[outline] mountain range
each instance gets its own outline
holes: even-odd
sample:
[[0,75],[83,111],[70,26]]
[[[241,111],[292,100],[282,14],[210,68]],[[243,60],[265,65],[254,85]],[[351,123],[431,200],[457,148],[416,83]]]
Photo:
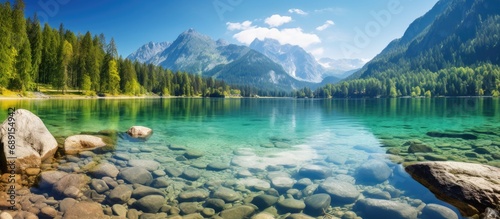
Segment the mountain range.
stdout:
[[[343,74],[354,68],[359,68],[363,65],[353,65],[351,69],[343,70],[345,66],[340,69],[328,68],[320,64],[314,57],[299,46],[281,45],[277,41],[270,39],[260,40],[256,39],[249,47],[240,45],[230,44],[223,40],[215,40],[192,29],[189,29],[178,36],[176,40],[171,43],[167,42],[157,43],[151,42],[144,45],[127,57],[128,59],[159,66],[176,71],[183,71],[223,80],[231,84],[240,85],[251,85],[263,89],[277,89],[289,91],[297,88],[306,87],[316,88],[326,83],[337,82]],[[356,64],[361,61],[351,60]]]
[[429,12],[414,21],[410,25],[401,38],[393,40],[384,50],[361,69],[349,77],[350,79],[374,77],[386,72],[396,72],[396,74],[404,74],[405,72],[427,70],[433,72],[452,67],[476,66],[486,63],[500,65],[500,29],[498,25],[500,21],[500,3],[496,0],[440,0]]

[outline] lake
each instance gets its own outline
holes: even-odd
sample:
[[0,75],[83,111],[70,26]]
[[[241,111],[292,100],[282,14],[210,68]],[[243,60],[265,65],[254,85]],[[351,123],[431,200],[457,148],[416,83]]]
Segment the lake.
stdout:
[[[161,190],[168,191],[166,200],[169,206],[180,206],[182,202],[194,201],[178,199],[179,194],[197,189],[210,193],[210,197],[224,199],[226,192],[240,198],[225,201],[226,208],[251,201],[251,197],[264,193],[280,197],[280,204],[272,204],[270,212],[277,211],[281,215],[298,211],[296,206],[281,200],[285,198],[302,200],[314,193],[324,193],[332,195],[331,204],[325,212],[332,217],[355,218],[356,214],[365,218],[379,218],[371,209],[352,204],[357,200],[368,198],[390,200],[418,211],[426,204],[437,203],[458,212],[455,208],[438,200],[425,188],[409,177],[400,163],[406,161],[451,160],[484,163],[500,167],[500,99],[486,98],[376,99],[218,99],[173,98],[169,99],[109,99],[51,100],[0,100],[1,121],[6,120],[8,107],[28,109],[40,117],[53,135],[59,138],[86,132],[96,132],[102,130],[117,130],[124,133],[130,126],[139,125],[153,128],[154,134],[146,141],[131,141],[126,137],[118,139],[116,151],[100,155],[96,158],[82,157],[80,162],[64,157],[59,158],[61,170],[72,162],[81,167],[93,159],[114,164],[120,169],[127,167],[127,160],[154,160],[167,175],[153,173],[154,178],[166,178],[170,184]],[[478,136],[478,140],[432,137],[427,132],[452,133],[472,133]],[[432,152],[407,152],[410,144],[419,144],[431,148]],[[196,172],[199,177],[191,178],[174,173],[187,170]],[[333,183],[346,186],[344,194],[336,194]],[[206,207],[207,199],[198,197],[195,202]],[[125,160],[118,159],[116,155],[127,156]],[[188,157],[186,150],[197,156]],[[370,165],[383,168],[374,170]],[[230,189],[219,192],[221,187]],[[478,151],[478,146],[486,149]],[[181,212],[188,211],[180,207]]]

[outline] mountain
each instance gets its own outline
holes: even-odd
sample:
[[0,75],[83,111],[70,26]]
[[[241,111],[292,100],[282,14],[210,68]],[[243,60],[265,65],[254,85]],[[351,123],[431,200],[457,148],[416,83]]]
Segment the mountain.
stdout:
[[317,90],[315,94],[319,97],[393,97],[410,96],[414,97],[423,96],[429,97],[436,96],[500,96],[500,5],[498,0],[440,0],[430,11],[410,24],[402,37],[393,41],[378,55],[360,70],[337,84],[324,86]]
[[158,43],[154,42],[149,42],[149,43],[142,46],[136,51],[128,56],[127,59],[134,61],[136,60],[143,63],[148,63],[153,61],[149,61],[158,54],[162,52],[172,44],[168,42],[162,42]]
[[[311,86],[315,84],[300,81],[288,75],[281,65],[276,63],[265,55],[246,46],[242,46],[230,44],[223,40],[219,40],[215,41],[207,36],[197,32],[193,29],[189,29],[179,35],[177,39],[173,42],[161,52],[155,52],[155,56],[149,57],[154,53],[142,48],[150,48],[149,44],[142,47],[129,57],[143,57],[144,63],[151,63],[175,71],[182,71],[223,80],[229,84],[250,85],[260,88],[260,89],[273,90],[277,89],[289,91],[302,86]],[[141,51],[146,51],[147,55],[140,56]]]
[[414,21],[408,28],[402,38],[392,41],[382,52],[369,62],[359,71],[352,75],[349,79],[372,77],[385,72],[397,72],[402,75],[406,72],[427,70],[433,72],[454,67],[476,66],[486,63],[500,65],[500,29],[498,25],[500,21],[500,5],[497,0],[440,0],[432,9],[423,16]]
[[288,44],[282,45],[276,40],[267,38],[263,40],[256,39],[251,43],[249,47],[265,55],[273,61],[281,65],[289,75],[298,80],[318,83],[322,81],[325,70],[316,60],[312,55],[308,53],[302,48],[298,46]]

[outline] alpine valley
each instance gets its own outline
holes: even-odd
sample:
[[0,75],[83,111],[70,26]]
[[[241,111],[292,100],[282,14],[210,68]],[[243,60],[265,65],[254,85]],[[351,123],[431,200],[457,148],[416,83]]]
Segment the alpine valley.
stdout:
[[248,46],[230,44],[221,39],[216,41],[190,28],[179,35],[177,39],[171,43],[167,42],[156,43],[152,42],[144,45],[126,58],[131,60],[149,64],[153,64],[174,71],[181,71],[221,80],[234,85],[252,86],[265,90],[277,90],[289,91],[306,87],[314,89],[329,83],[334,83],[349,75],[353,70],[361,68],[364,62],[360,60],[347,60],[353,64],[346,68],[346,65],[339,66],[338,70],[330,64],[336,60],[329,59],[329,65],[318,62],[315,58],[301,47],[287,44],[282,45],[276,40],[268,39],[260,40],[256,39]]

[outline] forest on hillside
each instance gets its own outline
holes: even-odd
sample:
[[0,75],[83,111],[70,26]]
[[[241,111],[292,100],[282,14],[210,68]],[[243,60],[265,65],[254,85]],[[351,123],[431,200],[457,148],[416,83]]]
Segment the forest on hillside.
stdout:
[[107,41],[103,34],[93,35],[89,32],[82,34],[73,32],[64,28],[63,23],[57,28],[53,28],[46,23],[42,27],[36,14],[26,20],[24,13],[24,0],[16,0],[13,6],[9,1],[0,4],[0,53],[0,94],[6,89],[24,93],[28,91],[37,91],[41,85],[47,85],[64,93],[70,89],[79,90],[86,95],[115,95],[119,94],[134,95],[149,94],[153,93],[166,96],[207,96],[216,97],[241,94],[239,90],[230,88],[225,82],[182,72],[174,72],[149,64],[144,64],[119,57],[114,39]]

